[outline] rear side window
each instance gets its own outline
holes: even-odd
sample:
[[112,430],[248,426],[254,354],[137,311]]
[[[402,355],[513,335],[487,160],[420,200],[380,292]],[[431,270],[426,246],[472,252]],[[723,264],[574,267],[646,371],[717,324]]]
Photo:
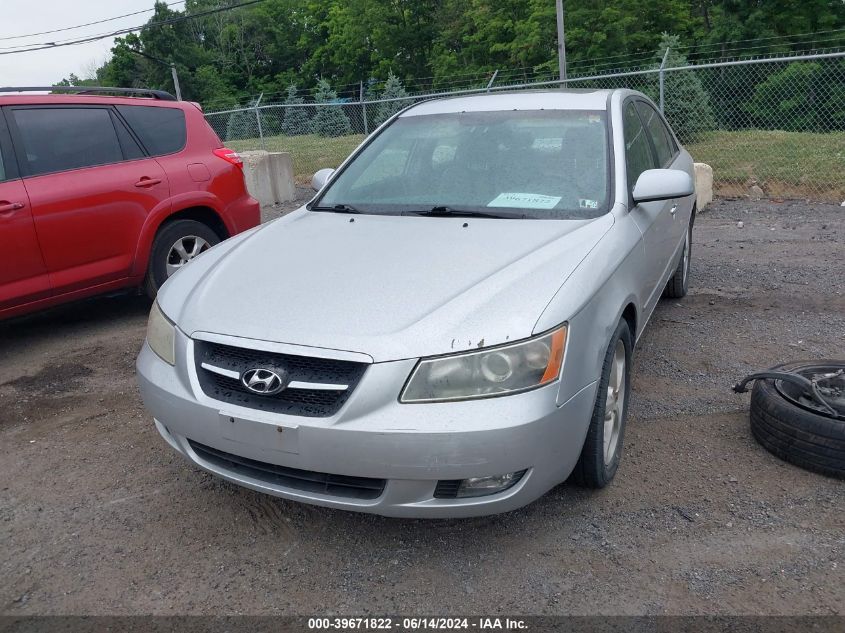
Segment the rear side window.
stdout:
[[658,164],[663,167],[668,165],[675,153],[675,148],[669,132],[658,114],[654,108],[644,102],[638,101],[637,107],[647,130],[653,142],[657,155]]
[[633,102],[628,102],[624,112],[624,136],[626,151],[627,177],[629,190],[633,189],[638,177],[645,171],[656,167],[646,134]]
[[110,111],[104,108],[27,108],[12,110],[31,175],[36,175],[119,162],[123,160],[123,154]]
[[184,113],[181,109],[164,107],[118,105],[117,109],[134,131],[149,153],[154,156],[169,154],[180,151],[184,148],[186,141],[186,126]]

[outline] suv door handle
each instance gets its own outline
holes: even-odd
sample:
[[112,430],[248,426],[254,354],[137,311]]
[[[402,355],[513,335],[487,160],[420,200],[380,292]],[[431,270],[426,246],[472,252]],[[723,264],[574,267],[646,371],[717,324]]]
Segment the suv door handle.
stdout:
[[150,187],[162,183],[161,179],[143,177],[137,182],[136,182],[134,186],[140,188],[146,187]]
[[0,205],[0,214],[10,214],[18,210],[22,209],[25,205],[21,203],[10,203],[3,201]]

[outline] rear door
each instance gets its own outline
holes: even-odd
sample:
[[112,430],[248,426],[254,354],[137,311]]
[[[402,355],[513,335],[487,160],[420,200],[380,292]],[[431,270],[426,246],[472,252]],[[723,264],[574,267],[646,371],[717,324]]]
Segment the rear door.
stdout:
[[148,157],[111,106],[64,105],[56,106],[8,106],[7,117],[31,204],[37,234],[54,291],[58,294],[103,284],[128,277],[135,258],[139,235],[148,214],[169,204],[169,184],[165,172],[153,158]]
[[52,292],[38,241],[26,189],[18,176],[10,139],[4,117],[0,111],[0,310],[46,297]]

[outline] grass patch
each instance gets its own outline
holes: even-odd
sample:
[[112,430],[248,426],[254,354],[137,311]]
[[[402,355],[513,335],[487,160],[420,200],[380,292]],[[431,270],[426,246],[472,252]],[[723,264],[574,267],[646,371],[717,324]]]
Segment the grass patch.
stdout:
[[[747,193],[746,181],[754,177],[769,196],[776,197],[806,198],[841,202],[845,197],[845,132],[823,134],[775,131],[719,131],[704,134],[697,142],[688,144],[688,149],[696,161],[707,163],[713,167],[716,192],[728,196],[740,196]],[[314,135],[292,136],[276,136],[264,138],[267,151],[283,151],[291,153],[297,183],[307,183],[314,172],[323,167],[337,167],[363,139],[363,134],[331,138]],[[257,138],[228,143],[235,150],[257,149],[262,146]]]
[[752,130],[729,132],[722,131],[706,133],[698,142],[688,144],[687,148],[697,162],[707,163],[713,167],[716,190],[723,195],[742,195],[747,192],[746,182],[754,177],[767,194],[773,197],[809,198],[841,202],[845,197],[845,132],[825,133],[812,133]]
[[[276,152],[289,152],[292,157],[295,179],[298,183],[303,184],[310,182],[311,177],[317,170],[327,167],[336,168],[360,143],[364,139],[364,135],[353,135],[338,137],[324,137],[310,134],[297,136],[279,136],[265,137],[265,143],[264,150]],[[231,141],[226,144],[237,151],[262,149],[260,139],[248,139],[237,141]]]

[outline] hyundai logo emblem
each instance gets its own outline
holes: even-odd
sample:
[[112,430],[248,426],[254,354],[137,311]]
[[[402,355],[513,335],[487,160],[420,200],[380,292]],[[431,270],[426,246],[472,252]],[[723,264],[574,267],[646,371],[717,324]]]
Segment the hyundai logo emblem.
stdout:
[[286,376],[284,370],[274,370],[263,368],[253,368],[244,372],[241,378],[242,384],[251,392],[260,395],[268,396],[277,394],[285,388],[285,380]]

